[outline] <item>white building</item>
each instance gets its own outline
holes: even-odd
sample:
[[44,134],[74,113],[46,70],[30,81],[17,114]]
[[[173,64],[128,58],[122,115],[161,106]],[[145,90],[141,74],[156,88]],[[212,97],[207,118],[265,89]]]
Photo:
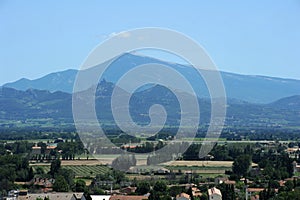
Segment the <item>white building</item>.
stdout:
[[29,193],[25,195],[20,195],[18,196],[18,200],[35,200],[38,198],[45,199],[43,198],[47,197],[51,200],[86,200],[85,195],[84,197],[83,193],[79,193],[63,192],[54,192],[50,193],[39,193],[33,194]]
[[222,200],[222,195],[220,190],[214,187],[215,188],[212,188],[208,190],[209,200]]
[[109,195],[90,195],[91,199],[94,200],[109,200],[111,196]]
[[72,197],[71,196],[71,200],[86,200],[85,196],[81,193],[74,193]]

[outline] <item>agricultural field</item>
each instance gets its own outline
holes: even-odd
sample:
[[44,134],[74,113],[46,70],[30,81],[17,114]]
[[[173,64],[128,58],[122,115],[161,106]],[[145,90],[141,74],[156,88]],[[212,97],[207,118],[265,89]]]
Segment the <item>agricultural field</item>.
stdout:
[[170,162],[164,163],[165,166],[186,166],[190,167],[194,166],[199,167],[218,167],[231,168],[233,163],[232,161],[172,161]]
[[[121,155],[119,154],[90,154],[90,159],[88,160],[86,160],[86,155],[76,155],[76,158],[80,158],[80,160],[68,161],[69,160],[63,161],[62,160],[62,165],[64,165],[64,163],[70,163],[66,165],[73,165],[72,163],[74,163],[74,165],[80,165],[82,164],[77,164],[83,162],[83,164],[90,165],[92,165],[92,163],[96,164],[107,165],[111,165],[114,159]],[[147,155],[143,154],[136,154],[135,156],[137,160],[137,165],[146,165],[147,163]]]
[[[110,169],[110,168],[104,165],[62,165],[62,168],[65,169],[70,169],[73,171],[74,171],[76,177],[93,177],[97,175],[98,174],[103,174],[109,171]],[[33,168],[35,171],[37,167],[41,167],[44,171],[46,173],[50,171],[50,165],[33,165]]]
[[[234,161],[172,161],[162,164],[165,166],[178,166],[185,167],[183,166],[192,167],[202,167],[219,168],[232,168],[233,162]],[[257,165],[256,163],[252,163],[252,167],[258,166]]]
[[107,163],[94,159],[90,159],[88,160],[61,160],[61,165],[64,166],[78,166],[85,165],[89,166],[98,165],[106,165]]
[[63,166],[63,168],[68,169],[70,169],[76,173],[74,174],[78,177],[82,177],[95,176],[98,174],[102,174],[107,173],[110,169],[106,166],[100,165],[97,165],[93,166]]
[[180,171],[184,173],[188,171],[191,171],[192,173],[203,174],[225,174],[226,169],[227,170],[230,170],[232,166],[232,162],[222,161],[176,161],[167,163],[164,164],[166,168],[173,171],[174,172],[178,172]]

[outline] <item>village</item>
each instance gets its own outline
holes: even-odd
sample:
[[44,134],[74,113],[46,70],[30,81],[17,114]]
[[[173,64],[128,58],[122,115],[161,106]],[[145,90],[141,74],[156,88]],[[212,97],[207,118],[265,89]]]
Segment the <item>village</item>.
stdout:
[[[45,199],[65,199],[72,200],[79,199],[83,200],[90,199],[112,199],[116,200],[131,199],[141,200],[146,199],[165,199],[188,200],[193,199],[222,200],[241,198],[256,200],[262,199],[264,195],[278,196],[284,192],[292,192],[300,186],[300,165],[297,163],[300,151],[298,144],[279,142],[265,142],[230,146],[223,144],[214,148],[211,153],[210,160],[198,161],[180,160],[164,163],[155,168],[144,165],[131,165],[126,172],[119,172],[111,168],[114,157],[104,159],[101,163],[90,155],[85,153],[85,149],[73,148],[74,152],[66,152],[65,146],[82,147],[77,141],[58,138],[51,142],[23,143],[17,142],[4,144],[6,156],[15,156],[16,154],[28,152],[30,159],[28,165],[28,175],[32,176],[25,181],[18,180],[14,182],[20,189],[7,191],[7,195],[2,198],[7,200],[30,199],[34,200]],[[220,152],[219,148],[229,153],[228,155],[233,156],[232,151],[236,154],[243,152],[252,156],[251,160],[246,161],[247,157],[238,156],[230,162],[221,158],[215,159]],[[12,148],[15,144],[20,151],[22,145],[26,146],[24,152],[18,152]],[[265,162],[272,161],[272,156],[278,165],[277,170],[275,164]],[[288,162],[290,162],[290,168],[286,168]],[[80,157],[77,152],[84,152]],[[268,156],[268,161],[263,157]],[[144,160],[137,163],[145,163]],[[154,188],[159,184],[160,188]]]

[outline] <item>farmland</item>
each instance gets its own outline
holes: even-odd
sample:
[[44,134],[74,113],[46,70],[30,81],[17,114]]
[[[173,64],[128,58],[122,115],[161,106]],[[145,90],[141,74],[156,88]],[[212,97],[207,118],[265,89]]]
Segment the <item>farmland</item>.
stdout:
[[[73,171],[74,171],[76,177],[93,177],[97,175],[98,174],[103,174],[109,171],[110,169],[110,168],[104,165],[63,165],[62,168],[65,169],[69,169]],[[33,168],[35,171],[37,167],[41,167],[44,171],[46,173],[50,171],[50,165],[33,165]]]
[[232,161],[174,161],[166,163],[163,165],[172,166],[189,166],[187,167],[195,166],[200,167],[198,166],[207,167],[218,167],[231,168],[233,163]]
[[[193,173],[204,174],[202,175],[213,174],[224,174],[226,170],[230,170],[232,166],[232,161],[174,161],[172,162],[165,163],[161,165],[175,172],[182,171],[182,172],[189,171],[193,171]],[[62,168],[66,169],[70,169],[74,171],[76,177],[94,177],[98,174],[102,174],[107,172],[111,169],[107,165],[103,165],[99,163],[107,163],[108,160],[105,160],[105,162],[92,159],[94,160],[63,160],[61,163]],[[35,171],[37,167],[41,167],[44,171],[46,173],[50,171],[50,163],[36,163],[31,165]]]

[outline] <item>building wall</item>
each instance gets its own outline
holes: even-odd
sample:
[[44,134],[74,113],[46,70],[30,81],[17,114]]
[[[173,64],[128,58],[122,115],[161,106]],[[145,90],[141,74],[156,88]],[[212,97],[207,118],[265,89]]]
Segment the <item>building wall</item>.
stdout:
[[213,194],[209,196],[209,200],[222,200],[222,196],[221,196],[217,194]]

